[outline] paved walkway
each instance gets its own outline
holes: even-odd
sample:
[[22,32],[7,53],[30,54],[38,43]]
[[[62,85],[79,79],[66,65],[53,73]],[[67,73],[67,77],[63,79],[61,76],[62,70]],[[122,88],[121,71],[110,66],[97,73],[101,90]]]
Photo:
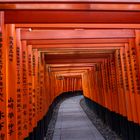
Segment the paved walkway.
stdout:
[[68,99],[67,99],[62,103],[60,107],[56,124],[53,137],[53,140],[104,140],[104,138],[102,136],[92,123],[88,118],[87,116],[81,107],[79,103],[82,97],[84,96],[75,96],[77,97],[72,97]]

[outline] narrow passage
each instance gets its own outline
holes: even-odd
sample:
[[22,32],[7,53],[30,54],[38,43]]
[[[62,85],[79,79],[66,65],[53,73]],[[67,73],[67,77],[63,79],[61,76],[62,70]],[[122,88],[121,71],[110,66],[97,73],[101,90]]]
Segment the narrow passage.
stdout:
[[83,96],[76,96],[65,100],[61,105],[59,109],[58,115],[55,127],[53,138],[53,140],[104,140],[103,136],[100,133],[95,127],[89,119],[81,107],[79,103]]

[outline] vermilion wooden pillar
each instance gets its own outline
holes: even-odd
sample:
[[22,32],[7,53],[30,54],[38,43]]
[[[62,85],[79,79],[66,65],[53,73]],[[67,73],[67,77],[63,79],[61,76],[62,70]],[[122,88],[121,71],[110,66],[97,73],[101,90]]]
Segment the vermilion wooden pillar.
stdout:
[[50,94],[50,87],[49,89],[50,85],[49,70],[49,66],[45,65],[45,69],[46,67],[45,72],[45,83],[46,91],[45,89],[46,93],[45,91],[46,97],[46,110],[47,112],[49,107],[51,100],[50,102],[51,98],[49,92]]
[[140,100],[140,91],[138,87],[140,86],[139,75],[139,65],[138,67],[139,63],[137,57],[137,53],[140,53],[138,52],[137,52],[136,48],[135,41],[134,39],[129,39],[129,46],[130,56],[132,71],[132,77],[134,85],[134,95],[136,103],[136,107],[137,115],[138,118],[137,123],[140,123],[139,116],[140,118],[139,106],[140,108],[139,98]]
[[122,115],[126,116],[126,108],[124,107],[126,107],[125,103],[125,99],[124,96],[125,98],[124,93],[125,95],[124,89],[122,73],[121,57],[120,51],[121,50],[116,50],[115,53],[115,60],[116,64],[114,65],[116,65],[115,70],[116,68],[116,75],[117,73],[116,80],[117,84],[116,87],[117,85],[118,98],[114,98],[117,100],[118,100],[118,109],[117,113],[121,114]]
[[[133,59],[137,59],[136,60],[134,63],[134,68],[136,72],[136,76],[135,74],[136,78],[136,81],[137,85],[136,83],[137,96],[136,94],[137,98],[136,96],[137,103],[137,107],[139,110],[140,106],[140,30],[136,30],[135,32],[136,36],[135,41],[135,49],[137,49],[133,51],[137,51],[133,54]],[[138,111],[138,112],[139,126],[140,124],[140,111]]]
[[128,73],[129,75],[127,68],[126,57],[125,52],[125,48],[122,48],[120,51],[121,66],[123,68],[121,69],[122,73],[123,80],[124,88],[123,86],[125,94],[126,104],[127,108],[126,109],[127,113],[127,117],[129,121],[133,121],[132,110],[131,100],[130,97],[130,90],[129,92],[130,86],[129,87]]
[[133,122],[137,123],[138,119],[136,106],[135,93],[134,88],[134,84],[132,72],[132,68],[130,55],[129,46],[128,44],[125,44],[125,52],[126,62],[126,66],[128,74],[127,77],[128,75],[128,79],[129,89],[130,99],[132,110],[132,114]]
[[44,102],[45,97],[45,93],[46,95],[44,88],[45,90],[44,76],[44,64],[45,66],[44,59],[44,54],[42,53],[40,53],[39,66],[39,77],[40,75],[39,80],[40,94],[40,115],[41,113],[40,119],[44,117],[43,116],[46,114],[44,113],[45,109],[44,107],[45,105],[45,100]]
[[32,81],[32,45],[28,45],[26,48],[27,54],[27,64],[28,72],[27,77],[28,75],[28,90],[29,96],[28,94],[29,98],[29,132],[32,132],[33,130],[33,96]]
[[23,73],[22,68],[23,70],[22,63],[22,49],[20,35],[20,29],[16,29],[16,60],[17,64],[16,68],[17,72],[17,139],[19,140],[23,140],[23,87],[22,89],[23,85],[22,87],[23,84],[22,71]]
[[24,138],[28,137],[29,135],[29,97],[28,82],[28,70],[27,55],[27,49],[26,51],[27,44],[26,46],[26,41],[22,41],[21,44],[22,42],[22,81],[23,97],[23,115],[22,113],[23,117],[23,127],[22,125],[23,129],[23,134]]
[[7,110],[6,106],[7,108],[7,102],[6,104],[7,99],[6,84],[6,64],[5,66],[6,60],[6,51],[5,47],[6,49],[5,38],[4,22],[4,12],[0,12],[0,139],[3,140],[7,140]]
[[17,73],[16,68],[17,64],[16,59],[16,39],[15,28],[14,24],[8,24],[10,25],[6,25],[6,80],[7,80],[6,82],[7,86],[6,84],[8,99],[8,139],[10,140],[14,139],[15,140],[17,139]]
[[36,117],[38,116],[37,113],[38,113],[37,102],[38,94],[37,96],[38,84],[37,78],[38,72],[38,51],[36,49],[32,51],[32,56],[33,54],[32,61],[33,65],[32,70],[33,70],[32,73],[33,71],[32,84],[33,88],[32,86],[33,91],[32,95],[33,93],[33,121],[34,119],[33,123],[34,121],[33,126],[34,127],[38,126],[37,125],[38,118]]

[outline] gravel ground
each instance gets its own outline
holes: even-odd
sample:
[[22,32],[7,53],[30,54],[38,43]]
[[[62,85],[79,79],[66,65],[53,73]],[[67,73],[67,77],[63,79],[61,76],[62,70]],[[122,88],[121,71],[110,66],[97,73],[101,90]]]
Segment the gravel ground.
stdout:
[[53,139],[53,135],[54,131],[57,118],[60,105],[64,100],[65,99],[62,100],[58,103],[57,104],[53,111],[52,117],[48,127],[47,133],[45,138],[43,139],[46,140],[52,140]]
[[98,130],[103,136],[106,140],[122,140],[122,138],[120,137],[106,125],[105,125],[99,117],[95,114],[94,110],[92,110],[86,105],[85,100],[86,99],[82,99],[80,102],[80,104],[83,109],[84,110],[88,117],[92,122]]

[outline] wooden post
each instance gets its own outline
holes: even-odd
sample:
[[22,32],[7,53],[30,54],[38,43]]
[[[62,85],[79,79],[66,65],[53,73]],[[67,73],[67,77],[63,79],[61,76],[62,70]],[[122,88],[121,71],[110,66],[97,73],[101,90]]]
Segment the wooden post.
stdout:
[[27,52],[26,48],[27,46],[26,41],[22,41],[21,44],[22,42],[22,80],[23,96],[23,134],[24,138],[25,138],[29,136],[29,98],[28,83],[28,71],[27,56]]
[[32,90],[33,92],[32,85],[32,45],[28,45],[26,48],[27,54],[27,67],[28,71],[27,69],[28,73],[27,75],[28,77],[28,92],[29,96],[28,94],[29,98],[29,132],[32,132],[33,130],[33,95]]
[[33,65],[32,69],[33,71],[32,84],[33,88],[32,86],[33,92],[33,121],[34,119],[33,123],[34,121],[33,127],[36,127],[37,125],[37,120],[38,122],[37,117],[37,110],[38,112],[37,107],[37,96],[38,98],[37,93],[38,82],[37,81],[38,70],[37,66],[38,68],[38,52],[36,49],[32,51],[33,53],[32,61]]
[[6,41],[5,37],[4,22],[4,12],[0,12],[0,140],[7,140],[7,122],[8,124],[7,115],[7,100],[6,83],[6,64],[5,66],[6,60],[6,46],[5,41]]
[[23,109],[22,111],[23,107],[23,97],[22,99],[23,95],[22,82],[23,82],[22,79],[22,49],[21,42],[20,33],[20,29],[16,29],[16,60],[17,64],[16,68],[17,72],[17,138],[18,140],[22,140],[23,138],[23,114],[22,115]]
[[15,28],[14,24],[9,24],[7,25],[6,26],[6,40],[7,38],[6,47],[6,70],[7,68],[6,75],[6,83],[8,99],[8,131],[8,139],[11,140],[11,139],[16,140],[17,138],[17,73],[16,68],[17,64],[16,59],[16,37]]

